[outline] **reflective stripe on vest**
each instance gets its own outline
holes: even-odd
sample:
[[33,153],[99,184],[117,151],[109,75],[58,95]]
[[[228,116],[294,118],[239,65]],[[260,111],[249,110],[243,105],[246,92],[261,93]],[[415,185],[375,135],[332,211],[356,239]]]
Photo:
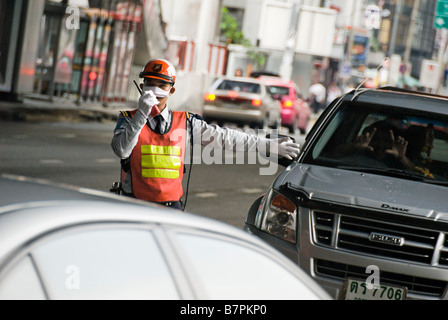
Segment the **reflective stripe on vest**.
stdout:
[[180,175],[178,170],[157,169],[156,169],[142,169],[142,177],[145,178],[157,178],[174,179],[178,179]]
[[174,146],[165,146],[142,145],[141,148],[142,159],[141,157],[142,173],[142,178],[160,178],[175,179],[179,178],[179,169],[181,166],[180,147]]
[[163,146],[147,145],[143,145],[142,144],[141,149],[142,154],[151,154],[172,155],[180,155],[180,151],[181,151],[180,147],[176,146]]

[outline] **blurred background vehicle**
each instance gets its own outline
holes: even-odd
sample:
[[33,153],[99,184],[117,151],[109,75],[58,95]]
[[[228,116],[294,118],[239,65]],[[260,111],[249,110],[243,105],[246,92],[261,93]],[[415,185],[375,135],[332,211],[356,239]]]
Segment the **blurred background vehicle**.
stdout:
[[262,76],[258,78],[266,84],[268,91],[273,99],[281,102],[281,112],[282,126],[287,127],[290,133],[295,133],[297,129],[303,134],[305,134],[311,114],[310,107],[304,98],[300,89],[292,80],[286,81],[279,77]]
[[226,122],[234,123],[240,126],[248,125],[253,128],[267,129],[269,127],[280,129],[281,125],[281,107],[280,102],[273,99],[269,93],[264,83],[258,79],[238,77],[224,77],[216,80],[204,97],[202,113],[203,118],[208,122],[216,121],[220,125]]
[[[0,300],[59,299],[148,299],[152,300],[203,299],[305,299],[330,299],[317,283],[276,250],[241,230],[223,223],[145,202],[88,189],[56,185],[19,176],[1,175],[0,180],[0,265]],[[259,281],[269,275],[275,275],[275,281]]]

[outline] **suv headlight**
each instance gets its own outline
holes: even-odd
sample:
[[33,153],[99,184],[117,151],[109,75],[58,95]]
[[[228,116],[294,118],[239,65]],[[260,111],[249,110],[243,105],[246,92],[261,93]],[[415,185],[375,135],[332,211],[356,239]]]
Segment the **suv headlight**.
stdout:
[[259,219],[259,226],[261,230],[275,236],[292,243],[296,243],[297,215],[297,207],[295,203],[282,194],[272,189],[271,191],[260,207],[257,216]]

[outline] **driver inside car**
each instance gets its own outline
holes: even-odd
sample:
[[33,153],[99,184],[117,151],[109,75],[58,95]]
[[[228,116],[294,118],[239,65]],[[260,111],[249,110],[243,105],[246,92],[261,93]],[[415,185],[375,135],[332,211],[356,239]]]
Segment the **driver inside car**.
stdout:
[[408,145],[408,141],[405,139],[403,134],[397,129],[386,122],[379,122],[381,123],[376,123],[364,129],[362,134],[358,136],[354,147],[360,151],[364,151],[369,155],[381,161],[390,167],[401,167],[405,169],[411,170],[415,167],[411,160],[407,157],[406,153]]
[[[373,123],[364,129],[360,135],[356,138],[354,143],[347,144],[337,148],[340,156],[348,156],[365,155],[369,158],[380,162],[389,168],[403,169],[418,172],[430,178],[434,177],[426,166],[430,164],[429,158],[434,138],[433,125],[421,126],[410,125],[406,130],[399,129],[393,121],[388,119]],[[365,165],[372,166],[378,165],[378,162],[374,163],[368,162],[366,157],[364,157]]]
[[[345,144],[336,148],[340,157],[351,156],[361,156],[363,164],[369,166],[378,166],[378,161],[387,167],[412,170],[415,166],[406,154],[408,145],[408,141],[404,137],[404,133],[395,126],[388,120],[383,120],[374,123],[365,128],[360,135],[356,137],[355,141],[352,143]],[[374,159],[374,162],[371,161],[367,158]]]

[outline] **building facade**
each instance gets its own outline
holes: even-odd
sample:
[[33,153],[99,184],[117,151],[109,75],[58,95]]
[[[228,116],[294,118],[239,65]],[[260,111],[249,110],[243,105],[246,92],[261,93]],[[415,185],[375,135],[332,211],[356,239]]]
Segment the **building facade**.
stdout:
[[[390,13],[382,19],[381,32],[378,36],[379,43],[388,56],[397,55],[405,59],[407,49],[409,53],[409,71],[413,77],[419,78],[422,61],[425,59],[433,59],[436,52],[436,38],[437,32],[434,26],[434,16],[437,1],[431,0],[386,0],[383,5],[383,9]],[[416,12],[414,29],[410,27],[412,24],[413,10],[415,6],[418,6]],[[413,30],[413,34],[409,33]]]
[[0,30],[2,62],[0,77],[0,93],[3,99],[20,100],[26,97],[53,100],[61,96],[79,103],[97,103],[112,104],[125,102],[129,94],[129,83],[135,72],[134,63],[144,64],[151,55],[164,56],[167,46],[167,39],[162,27],[159,2],[155,0],[119,0],[79,1],[22,0],[16,1],[0,0],[0,16],[6,23],[6,27]]
[[[0,0],[0,18],[4,26],[0,31],[0,98],[14,100],[30,97],[52,100],[59,97],[66,97],[79,103],[101,103],[107,105],[135,103],[139,95],[132,82],[151,57],[165,57],[174,63],[178,72],[177,91],[171,100],[174,106],[200,112],[203,94],[217,75],[231,75],[240,67],[247,76],[253,71],[267,71],[280,74],[285,68],[285,49],[268,46],[262,30],[268,20],[264,20],[267,3],[289,10],[278,22],[278,27],[290,18],[294,4],[335,16],[334,28],[314,37],[331,43],[331,50],[324,53],[294,50],[289,67],[290,76],[302,89],[305,95],[314,78],[327,85],[336,80],[343,84],[354,78],[361,82],[370,69],[374,69],[387,57],[398,57],[400,70],[405,57],[409,52],[409,74],[418,79],[423,59],[434,59],[437,33],[433,26],[436,1],[428,0],[206,0]],[[220,31],[221,8],[225,6],[239,24],[241,30],[252,46],[253,51],[263,55],[266,59],[262,65],[256,65],[249,55],[246,46],[227,44]],[[308,34],[315,34],[309,19],[310,29],[304,35],[299,33],[294,41],[296,45],[313,41]],[[372,19],[371,6],[380,9],[379,21]]]

